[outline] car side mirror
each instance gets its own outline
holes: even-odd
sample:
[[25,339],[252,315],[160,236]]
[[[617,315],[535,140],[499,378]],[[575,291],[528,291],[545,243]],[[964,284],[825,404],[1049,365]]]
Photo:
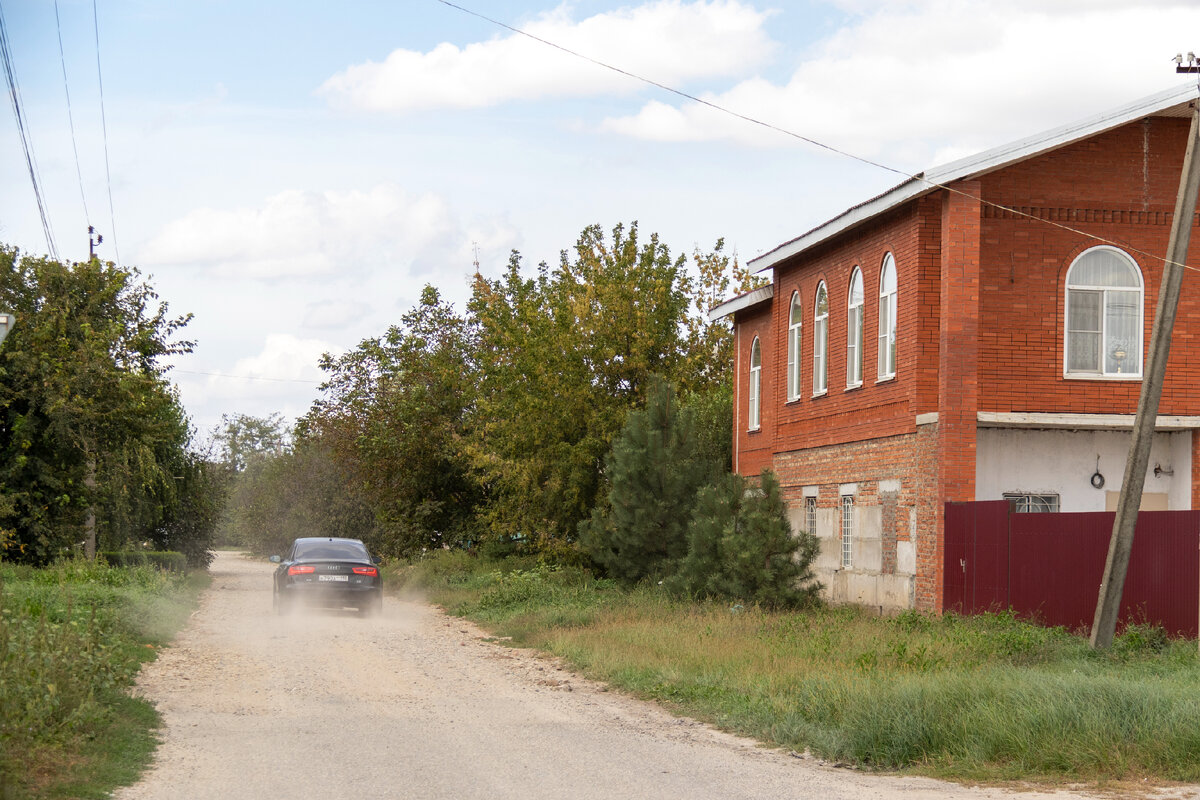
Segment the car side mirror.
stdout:
[[272,563],[277,563],[275,564],[281,563],[281,557],[277,555],[273,555],[268,559]]
[[372,556],[371,560],[373,564],[379,565],[382,561],[381,557],[377,556]]

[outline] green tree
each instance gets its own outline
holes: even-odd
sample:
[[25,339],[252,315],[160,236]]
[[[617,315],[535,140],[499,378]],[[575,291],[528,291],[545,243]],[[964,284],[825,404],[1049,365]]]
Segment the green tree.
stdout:
[[820,546],[815,537],[806,532],[792,533],[778,480],[768,469],[763,471],[756,486],[737,473],[726,475],[713,486],[700,490],[689,528],[688,552],[677,574],[668,582],[672,589],[699,596],[737,599],[770,607],[796,606],[815,601],[819,588],[811,568]]
[[684,354],[682,335],[688,307],[682,259],[674,259],[655,235],[641,243],[635,225],[614,227],[610,242],[597,225],[584,230],[571,254],[564,252],[557,268],[540,265],[536,278],[522,277],[519,254],[514,253],[505,276],[497,280],[476,279],[469,310],[476,332],[479,390],[468,441],[472,464],[490,494],[482,519],[493,537],[526,540],[544,550],[560,550],[574,541],[579,522],[587,517],[602,494],[602,463],[629,410],[640,406],[651,374],[674,375]]
[[666,381],[657,377],[651,384],[646,408],[631,412],[607,462],[607,474],[611,482],[607,505],[598,506],[579,527],[582,548],[612,576],[630,585],[644,578],[671,573],[688,551],[687,525],[698,490],[721,470],[718,462],[700,456],[692,411],[680,408],[674,391]]
[[294,538],[308,536],[331,536],[363,539],[373,551],[383,552],[372,512],[357,485],[336,462],[327,443],[315,437],[298,437],[294,444],[282,452],[253,459],[231,487],[226,523],[231,529],[231,536],[237,543],[263,555],[284,553]]
[[68,265],[44,258],[23,257],[13,248],[0,247],[0,306],[13,310],[20,321],[0,349],[0,490],[1,528],[12,531],[5,557],[44,563],[82,540],[85,510],[95,508],[100,539],[108,544],[139,540],[168,514],[180,499],[172,468],[190,442],[190,431],[177,398],[166,380],[164,358],[190,351],[192,343],[174,338],[191,317],[167,317],[167,307],[137,273],[97,261]]
[[739,295],[765,285],[770,281],[750,272],[739,264],[738,259],[724,252],[724,239],[718,239],[712,250],[706,253],[695,247],[692,257],[693,270],[686,276],[683,286],[690,300],[690,308],[685,320],[681,363],[676,378],[682,392],[691,396],[720,392],[729,386],[733,361],[733,343],[732,326],[729,320],[710,320],[709,312],[732,295]]
[[221,424],[213,430],[212,439],[217,448],[217,458],[228,469],[239,474],[256,460],[284,453],[289,443],[289,427],[280,413],[274,413],[263,418],[245,414],[223,414]]
[[179,500],[164,512],[161,522],[150,530],[149,538],[155,549],[180,551],[187,557],[189,565],[196,568],[207,568],[213,556],[211,549],[223,519],[229,483],[221,464],[210,460],[198,453],[183,453],[175,468]]
[[432,286],[426,286],[417,305],[382,337],[364,340],[355,350],[337,358],[326,356],[320,365],[330,375],[322,387],[323,395],[297,427],[300,437],[320,438],[375,512],[380,543],[387,554],[408,556],[433,547],[457,546],[477,538],[475,522],[482,491],[470,470],[462,443],[467,417],[474,399],[473,345],[467,324]]

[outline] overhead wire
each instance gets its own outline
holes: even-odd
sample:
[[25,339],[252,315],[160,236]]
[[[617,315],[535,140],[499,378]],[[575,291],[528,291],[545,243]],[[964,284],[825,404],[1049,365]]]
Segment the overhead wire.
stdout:
[[9,95],[24,153],[25,160],[38,208],[49,255],[57,261],[58,255],[51,224],[47,211],[42,184],[27,120],[21,106],[20,91],[13,62],[2,3],[0,3],[0,55],[9,89]]
[[106,119],[101,63],[100,41],[98,21],[97,1],[93,0],[93,15],[95,38],[97,72],[99,88],[99,95],[104,149],[105,171],[110,218],[109,240],[113,244],[115,259],[118,266],[121,262],[117,238],[114,207],[112,193],[112,187]]
[[741,120],[798,140],[827,151],[925,185],[970,199],[990,208],[1012,214],[1104,244],[1120,247],[1155,261],[1199,272],[1199,268],[1176,262],[1168,258],[1139,249],[1125,242],[1100,236],[1008,206],[990,201],[951,186],[930,180],[921,173],[913,174],[845,150],[688,93],[671,86],[581,53],[448,0],[434,0],[441,4],[580,59]]
[[58,0],[54,0],[55,19],[63,78],[64,92],[66,97],[67,109],[71,138],[80,193],[86,222],[91,226],[91,218],[87,203],[77,144],[67,70],[65,60],[65,52],[62,37],[62,30]]

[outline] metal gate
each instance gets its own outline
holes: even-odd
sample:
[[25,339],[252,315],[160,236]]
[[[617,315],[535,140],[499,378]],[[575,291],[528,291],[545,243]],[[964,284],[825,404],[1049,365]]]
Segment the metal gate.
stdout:
[[[1062,625],[1074,630],[1091,628],[1114,519],[1114,512],[1056,513],[1013,513],[1007,500],[946,504],[943,574],[944,608],[967,614],[1010,608],[1020,615],[1047,625]],[[1173,635],[1197,637],[1200,610],[1200,511],[1140,511],[1118,623],[1148,622],[1160,625]]]

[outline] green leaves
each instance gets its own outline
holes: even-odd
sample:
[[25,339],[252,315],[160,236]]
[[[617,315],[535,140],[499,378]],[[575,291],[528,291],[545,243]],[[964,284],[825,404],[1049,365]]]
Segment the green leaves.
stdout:
[[[23,257],[14,249],[0,246],[0,306],[14,310],[20,321],[0,348],[0,496],[7,498],[0,516],[0,528],[15,531],[7,552],[0,555],[41,562],[52,558],[80,541],[83,511],[90,505],[97,507],[100,533],[113,545],[138,537],[161,522],[180,497],[172,477],[191,440],[187,420],[165,376],[164,357],[189,352],[193,343],[173,338],[191,317],[168,318],[167,308],[134,271],[95,261],[68,265],[46,259]],[[88,488],[84,479],[89,461],[96,467],[95,489]]]
[[815,600],[819,587],[811,570],[819,545],[815,537],[805,532],[792,534],[778,479],[765,469],[756,486],[737,474],[726,475],[699,493],[689,528],[688,554],[672,582],[673,588],[698,596],[735,598],[769,607],[795,606]]

